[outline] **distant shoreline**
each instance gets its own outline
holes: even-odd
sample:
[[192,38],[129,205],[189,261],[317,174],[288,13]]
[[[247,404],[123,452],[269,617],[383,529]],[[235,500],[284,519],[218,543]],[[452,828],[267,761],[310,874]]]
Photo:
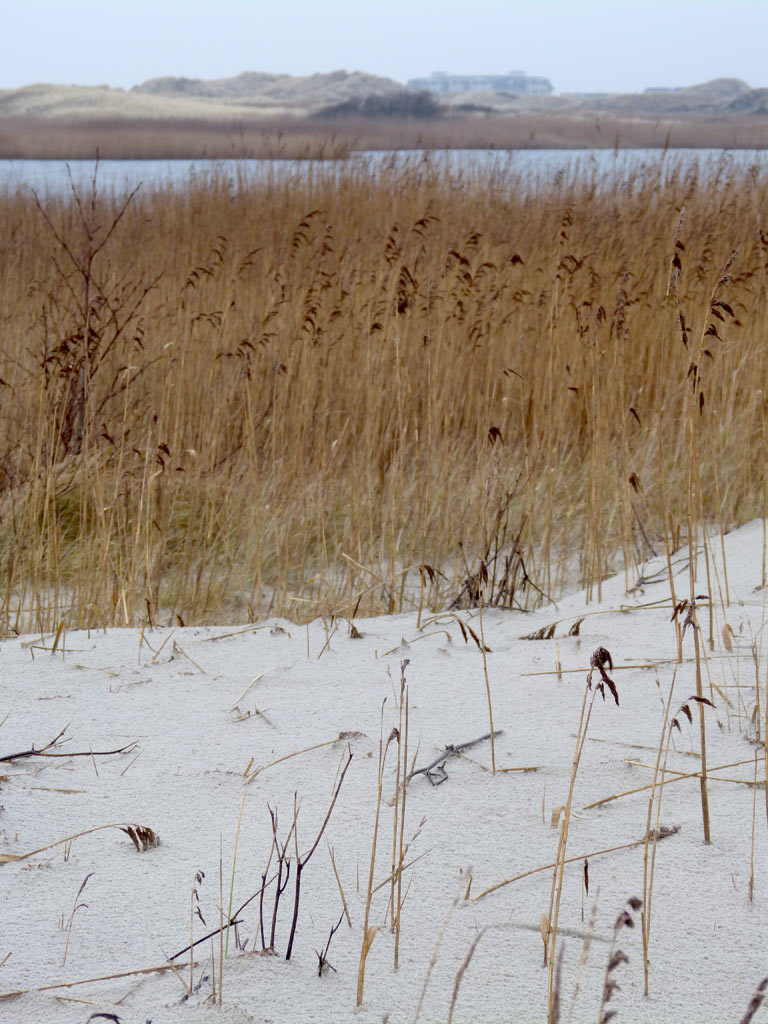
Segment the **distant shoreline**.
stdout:
[[768,148],[768,117],[736,114],[714,116],[689,114],[673,118],[655,119],[614,115],[524,114],[502,115],[453,114],[430,120],[350,117],[332,120],[304,117],[266,117],[223,121],[218,119],[11,117],[0,117],[0,159],[92,159],[98,154],[101,159],[345,159],[354,151],[472,149],[518,150],[539,149],[659,149],[704,148],[754,150]]
[[166,77],[150,80],[127,91],[103,86],[37,84],[0,92],[0,158],[57,159],[91,159],[98,152],[103,159],[245,158],[268,159],[344,159],[354,151],[457,149],[670,149],[691,148],[768,149],[768,89],[755,89],[739,79],[723,78],[681,89],[632,94],[532,94],[490,90],[443,93],[410,90],[396,81],[360,72],[338,71],[301,77],[248,72],[229,78],[210,80]]

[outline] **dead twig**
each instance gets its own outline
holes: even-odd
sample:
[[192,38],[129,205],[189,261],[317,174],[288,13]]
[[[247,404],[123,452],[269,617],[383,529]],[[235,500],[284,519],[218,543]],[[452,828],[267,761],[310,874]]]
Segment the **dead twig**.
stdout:
[[[214,937],[225,930],[229,927],[241,923],[241,919],[237,916],[240,912],[239,909],[232,918],[204,936],[196,940],[192,943],[168,958],[169,966],[179,957],[190,950]],[[260,893],[256,892],[243,906],[243,907]],[[197,966],[196,961],[192,966]]]
[[69,918],[64,953],[61,967],[65,966],[67,958],[75,915],[79,909],[87,909],[88,905],[84,903],[79,902],[81,896],[89,880],[95,874],[91,871],[85,878],[81,884],[76,895],[72,911]]
[[481,929],[476,935],[456,975],[452,997],[448,1017],[448,1024],[452,1023],[459,991],[464,975],[476,950],[478,944],[483,936],[485,929]]
[[56,745],[62,738],[68,727],[67,724],[51,741],[41,748],[35,748],[34,746],[28,750],[17,753],[18,754],[7,755],[0,757],[0,762],[6,762],[32,756],[39,756]]
[[340,741],[352,737],[349,733],[340,732],[338,736],[333,739],[319,743],[283,756],[265,765],[258,766],[252,770],[248,767],[245,773],[245,784],[251,783],[261,772],[284,761],[300,755],[306,753],[334,744]]
[[[555,862],[533,868],[506,879],[489,887],[472,898],[472,902],[478,902],[497,890],[531,875],[555,868]],[[565,858],[563,863],[567,864],[592,859],[596,857],[623,850],[630,849],[646,843],[646,837],[615,846],[592,851],[588,853]],[[679,826],[662,827],[657,834],[651,833],[651,838],[663,839],[675,834],[679,831]]]
[[346,907],[344,908],[336,925],[331,928],[325,948],[323,952],[315,951],[318,958],[318,976],[322,977],[325,972],[329,969],[336,973],[336,968],[328,961],[328,953],[333,936],[340,926],[345,915]]
[[[315,840],[309,851],[301,857],[298,854],[298,839],[295,832],[297,848],[295,879],[295,894],[293,915],[286,955],[286,960],[290,960],[293,946],[298,917],[302,872],[315,852],[327,827],[338,797],[346,774],[353,756],[351,749],[349,747],[347,759],[338,781],[327,813]],[[296,822],[297,810],[294,814],[294,827]]]
[[458,756],[464,751],[504,733],[500,729],[488,733],[474,740],[459,744],[450,744],[432,761],[427,765],[421,768],[413,770],[407,777],[409,782],[415,775],[424,774],[433,786],[439,785],[448,778],[444,765],[446,760],[452,756]]
[[55,983],[26,989],[21,989],[0,993],[0,1001],[14,998],[34,992],[41,992],[50,991],[60,988],[71,988],[81,985],[104,981],[118,980],[138,975],[146,975],[175,970],[175,965],[169,963],[147,968],[131,970],[111,974],[72,981]]
[[109,756],[130,751],[137,745],[138,741],[133,741],[117,749],[105,751],[98,751],[64,752],[54,753],[50,752],[61,740],[69,726],[65,726],[56,737],[40,748],[33,747],[13,754],[0,756],[0,764],[31,757],[63,758],[78,757]]

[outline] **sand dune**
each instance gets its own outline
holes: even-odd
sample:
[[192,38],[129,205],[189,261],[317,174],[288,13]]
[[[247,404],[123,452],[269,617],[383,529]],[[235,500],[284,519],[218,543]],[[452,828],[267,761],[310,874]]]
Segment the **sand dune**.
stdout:
[[[0,118],[30,117],[52,119],[190,119],[223,120],[259,118],[268,115],[308,115],[337,104],[373,96],[394,96],[407,90],[405,86],[393,80],[356,71],[339,71],[302,77],[248,72],[229,78],[207,80],[176,77],[153,78],[127,91],[104,86],[33,84],[18,89],[0,91]],[[768,108],[768,89],[752,89],[739,79],[718,79],[688,88],[637,94],[593,94],[526,95],[498,92],[459,93],[439,98],[447,112],[469,106],[504,114],[570,114],[582,116],[591,112],[629,116],[715,116],[765,113]]]

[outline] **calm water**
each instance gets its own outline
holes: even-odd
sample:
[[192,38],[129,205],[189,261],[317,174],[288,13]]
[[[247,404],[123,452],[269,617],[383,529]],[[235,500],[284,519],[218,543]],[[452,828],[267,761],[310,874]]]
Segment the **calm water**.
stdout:
[[[144,189],[182,188],[194,181],[223,180],[235,188],[242,182],[273,181],[293,178],[301,180],[322,174],[375,173],[383,167],[447,167],[457,174],[492,168],[501,175],[507,173],[531,182],[546,183],[556,178],[580,177],[610,181],[627,177],[642,167],[698,166],[705,172],[722,172],[754,166],[764,171],[768,169],[768,151],[690,149],[668,151],[640,149],[615,152],[611,150],[561,150],[390,152],[358,153],[343,161],[243,160],[163,160],[103,161],[98,165],[98,190],[125,194],[140,186]],[[42,195],[62,194],[73,186],[78,190],[89,187],[94,175],[94,161],[0,160],[0,192],[32,188]]]

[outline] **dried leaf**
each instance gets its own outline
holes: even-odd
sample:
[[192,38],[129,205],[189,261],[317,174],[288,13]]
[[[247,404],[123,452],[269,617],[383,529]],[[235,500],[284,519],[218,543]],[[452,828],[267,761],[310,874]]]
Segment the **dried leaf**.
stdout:
[[694,695],[688,698],[698,703],[707,705],[713,708],[715,707],[714,703],[710,699]]
[[608,966],[609,972],[614,970],[623,963],[628,963],[628,957],[621,950],[617,950],[610,959]]
[[736,316],[735,315],[733,310],[730,305],[720,300],[715,299],[712,303],[711,307],[713,312],[715,311],[715,307],[718,307],[722,309],[732,317]]
[[367,956],[378,931],[378,928],[370,925],[366,932],[362,948],[362,957],[364,961]]
[[557,623],[553,623],[552,625],[544,626],[530,634],[520,637],[520,639],[529,640],[548,640],[554,637]]
[[551,816],[551,826],[554,830],[558,828],[561,814],[565,811],[565,806],[561,805],[553,809]]
[[[483,650],[487,653],[491,653],[491,649],[488,647],[483,645],[479,637],[469,624],[465,624],[467,630],[476,644],[479,650],[483,651]],[[466,635],[465,640],[466,642]]]
[[615,700],[616,706],[619,706],[619,698],[616,686],[612,680],[606,676],[604,681],[609,688]]
[[149,827],[134,824],[130,825],[120,826],[120,830],[129,836],[135,847],[137,852],[143,852],[160,844],[159,836]]
[[592,668],[596,668],[601,671],[606,664],[612,671],[613,667],[612,657],[609,651],[605,648],[601,646],[593,652],[590,663]]

